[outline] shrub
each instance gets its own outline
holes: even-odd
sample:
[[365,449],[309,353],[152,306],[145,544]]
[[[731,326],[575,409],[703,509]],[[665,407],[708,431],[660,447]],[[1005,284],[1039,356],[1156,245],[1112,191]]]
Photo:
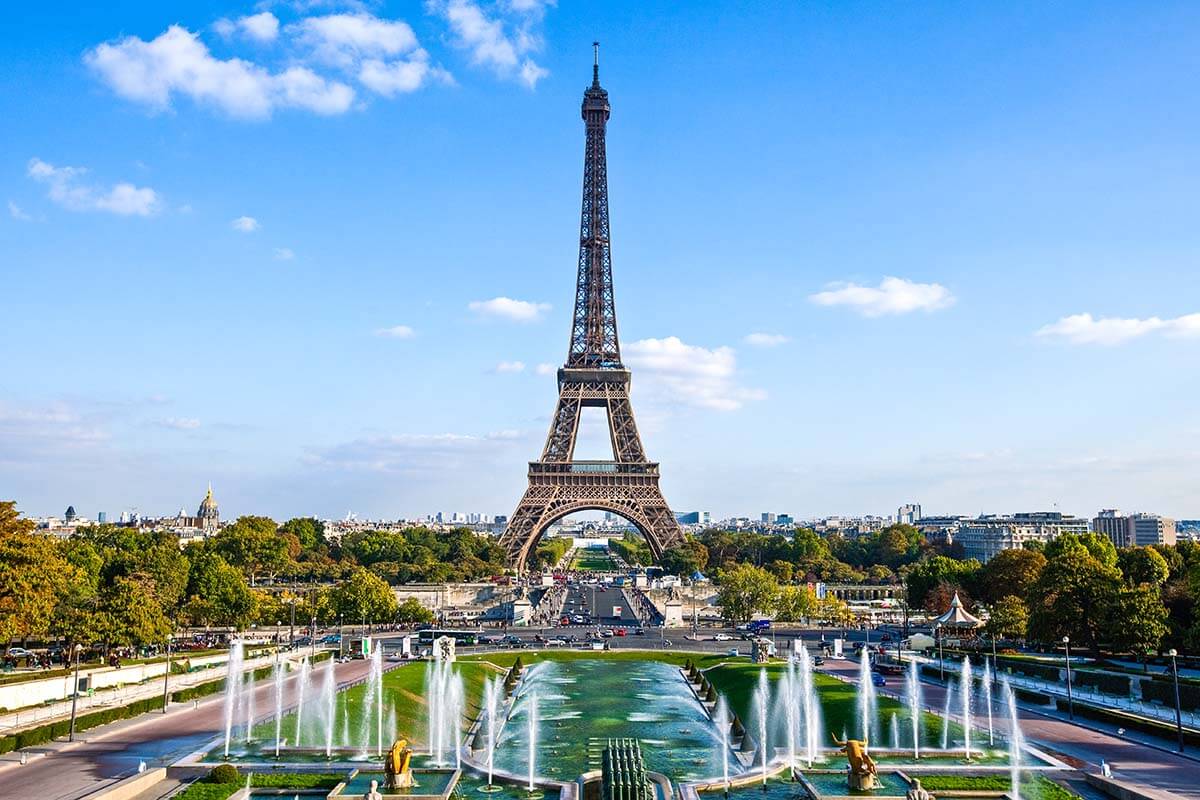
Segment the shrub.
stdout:
[[717,698],[717,694],[714,688],[710,685],[705,695],[705,700],[708,702],[716,702]]
[[224,763],[213,767],[208,774],[207,779],[210,783],[224,784],[235,783],[241,783],[241,777],[237,768],[231,764]]

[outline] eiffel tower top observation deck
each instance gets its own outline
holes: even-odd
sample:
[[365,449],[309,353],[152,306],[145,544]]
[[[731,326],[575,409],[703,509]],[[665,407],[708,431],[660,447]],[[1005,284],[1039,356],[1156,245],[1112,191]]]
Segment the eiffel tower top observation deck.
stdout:
[[[659,465],[646,458],[629,400],[630,373],[621,362],[613,288],[607,180],[606,127],[611,112],[607,92],[599,83],[598,43],[591,85],[585,90],[581,110],[586,135],[579,249],[575,302],[569,350],[565,365],[558,372],[559,398],[541,458],[529,464],[529,485],[499,542],[507,549],[510,563],[521,570],[549,524],[572,512],[587,510],[611,511],[629,520],[641,531],[656,559],[668,547],[682,541],[683,535],[659,488]],[[583,407],[601,407],[606,409],[613,459],[600,461],[576,461],[573,456]]]

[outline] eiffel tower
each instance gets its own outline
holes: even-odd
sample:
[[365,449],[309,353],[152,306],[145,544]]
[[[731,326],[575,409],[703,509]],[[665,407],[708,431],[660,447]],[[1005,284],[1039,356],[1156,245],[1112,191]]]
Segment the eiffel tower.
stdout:
[[[577,285],[569,352],[565,365],[558,372],[559,398],[541,458],[529,464],[529,485],[500,539],[511,565],[521,570],[549,525],[570,513],[586,510],[612,511],[633,523],[645,538],[654,557],[683,540],[682,533],[659,488],[659,464],[647,460],[629,401],[630,371],[622,364],[619,347],[612,277],[605,137],[611,106],[598,78],[598,43],[594,43],[593,84],[584,92],[582,108],[586,137]],[[614,460],[582,461],[573,457],[583,407],[606,408]]]

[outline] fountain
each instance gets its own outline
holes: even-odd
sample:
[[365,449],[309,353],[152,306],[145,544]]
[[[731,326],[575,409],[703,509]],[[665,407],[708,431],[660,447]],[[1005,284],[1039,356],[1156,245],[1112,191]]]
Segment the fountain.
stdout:
[[277,654],[273,672],[273,676],[275,719],[275,736],[274,751],[275,759],[279,758],[281,742],[281,733],[283,701],[283,665]]
[[224,755],[228,758],[236,713],[238,708],[242,683],[242,673],[244,654],[243,643],[239,640],[232,643],[230,650],[225,686],[224,709],[225,734],[224,741]]
[[806,647],[801,647],[799,663],[799,674],[804,711],[805,739],[805,746],[807,766],[811,769],[819,751],[819,741],[820,731],[822,727],[820,707],[814,677],[812,659]]
[[796,781],[796,755],[797,743],[800,733],[801,700],[799,694],[799,679],[795,661],[789,660],[785,673],[780,680],[779,701],[783,706],[788,759],[787,763],[791,778]]
[[964,735],[964,748],[966,760],[971,760],[971,729],[972,725],[971,712],[971,699],[973,695],[973,690],[971,674],[971,666],[969,656],[964,656],[962,664],[960,686],[962,709],[962,719]]
[[870,660],[868,649],[864,647],[860,658],[858,688],[857,698],[860,730],[861,738],[864,743],[868,743],[872,740],[873,728],[877,712],[876,705],[876,693],[872,678]]
[[727,704],[723,696],[719,696],[713,716],[713,720],[719,736],[722,758],[722,772],[725,796],[728,797],[730,785],[729,768],[730,738],[731,721]]
[[1020,800],[1021,766],[1021,760],[1023,745],[1023,737],[1020,727],[1015,695],[1010,685],[1004,679],[1003,684],[1003,691],[1009,715],[1009,736],[1010,800]]
[[486,757],[487,771],[487,784],[479,789],[489,793],[502,790],[493,784],[494,770],[494,759],[497,740],[498,716],[498,709],[503,689],[502,680],[496,676],[486,681],[484,688],[484,715],[487,727]]
[[907,678],[906,694],[912,730],[913,752],[914,759],[920,759],[921,718],[922,702],[922,691],[919,674],[919,665],[914,658],[910,663],[910,667]]
[[942,720],[941,749],[944,751],[949,749],[950,717],[954,695],[954,688],[952,684],[946,683],[946,689],[945,702],[942,714]]
[[847,757],[848,762],[847,779],[848,789],[853,792],[864,792],[873,790],[879,787],[877,765],[867,752],[867,742],[849,739],[839,741],[835,735],[833,740]]
[[302,735],[305,705],[311,679],[311,665],[306,655],[302,660],[298,684],[297,693],[298,699],[294,738],[295,746],[300,747],[302,743]]
[[767,790],[767,770],[769,746],[768,733],[768,711],[770,688],[765,668],[761,669],[754,695],[754,701],[755,715],[757,719],[759,735],[759,749],[761,766],[763,791]]
[[537,721],[538,698],[536,692],[529,695],[527,702],[528,744],[528,778],[527,795],[531,798],[535,796]]
[[256,711],[253,670],[244,671],[244,693],[246,709],[245,718],[245,739],[248,744],[253,741],[253,726],[256,716]]
[[371,747],[370,740],[374,729],[376,744],[375,751],[377,756],[382,756],[383,734],[382,703],[383,698],[382,681],[382,646],[374,646],[369,657],[369,670],[361,720],[361,752],[364,756],[370,753]]
[[993,676],[990,662],[985,660],[985,664],[982,678],[984,702],[987,710],[987,723],[989,742],[989,747],[994,746],[993,705]]
[[890,716],[890,730],[892,746],[892,750],[900,750],[900,737],[898,719],[896,714],[894,711]]
[[333,741],[333,733],[336,711],[336,696],[337,692],[334,659],[330,658],[326,663],[322,685],[322,720],[324,728],[325,754],[327,759],[332,759]]

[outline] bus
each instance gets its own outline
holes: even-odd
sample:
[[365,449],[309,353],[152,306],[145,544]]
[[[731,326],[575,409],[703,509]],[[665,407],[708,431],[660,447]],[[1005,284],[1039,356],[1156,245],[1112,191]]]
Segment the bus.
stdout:
[[454,639],[456,645],[463,646],[474,645],[478,643],[479,632],[473,631],[442,629],[427,628],[418,631],[418,643],[422,645],[432,645],[436,639],[448,636]]

